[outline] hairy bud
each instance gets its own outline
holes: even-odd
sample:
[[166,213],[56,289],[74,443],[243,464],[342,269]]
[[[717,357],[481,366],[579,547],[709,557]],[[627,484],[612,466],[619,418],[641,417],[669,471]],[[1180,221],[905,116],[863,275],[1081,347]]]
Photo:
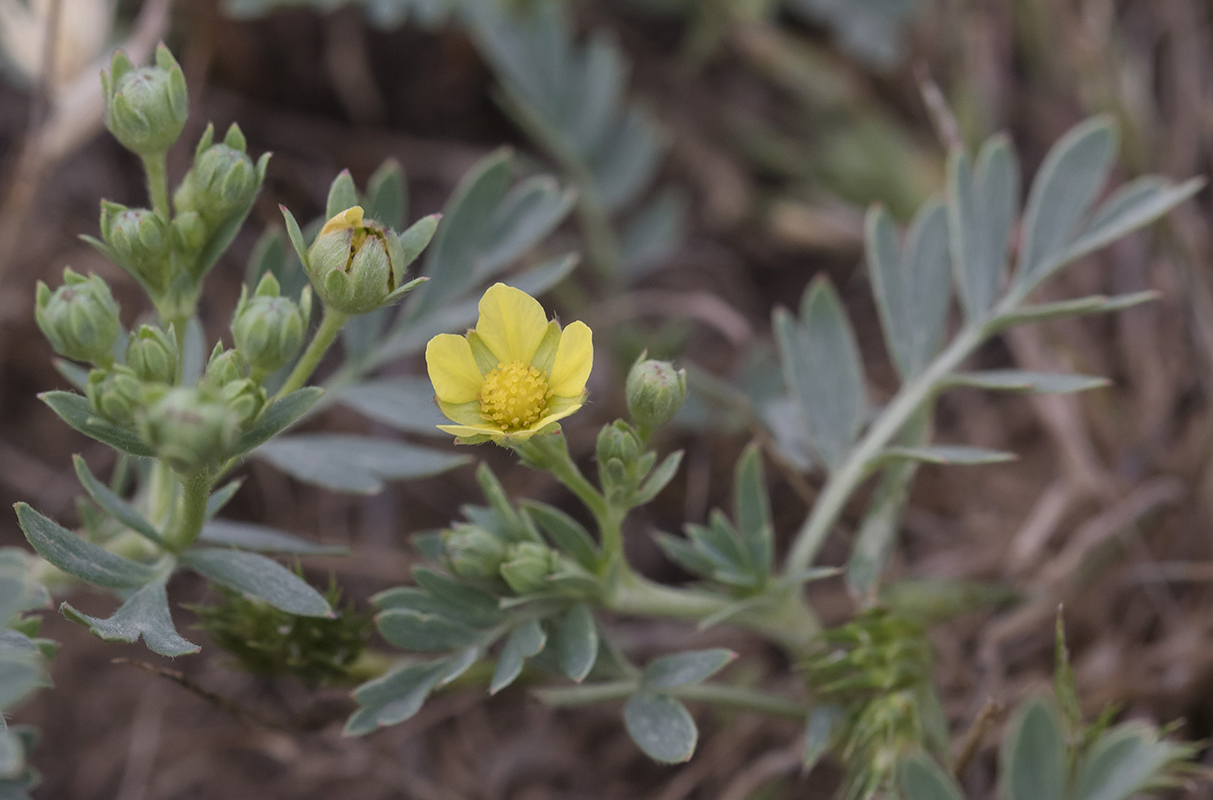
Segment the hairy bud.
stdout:
[[644,360],[636,363],[629,372],[626,383],[626,399],[630,415],[637,425],[650,430],[657,428],[670,422],[681,407],[686,397],[686,370],[677,370],[668,361]]
[[136,69],[124,53],[119,52],[114,55],[109,73],[102,72],[106,127],[124,147],[144,157],[162,156],[182,134],[188,111],[188,95],[183,72],[168,49],[162,44],[157,48],[155,65]]
[[279,282],[268,272],[260,281],[252,297],[248,297],[247,285],[243,289],[230,326],[236,348],[253,370],[263,373],[270,373],[292,362],[297,356],[302,346],[311,308],[311,291],[305,287],[299,305],[289,298],[280,296]]
[[86,278],[68,268],[64,272],[64,284],[53,292],[41,281],[37,283],[35,314],[37,324],[56,352],[70,359],[102,365],[111,364],[113,346],[120,332],[119,309],[106,283],[96,274]]
[[127,367],[140,381],[166,383],[170,384],[175,381],[178,363],[177,344],[174,332],[167,333],[156,327],[144,324],[131,333],[128,339],[125,358]]

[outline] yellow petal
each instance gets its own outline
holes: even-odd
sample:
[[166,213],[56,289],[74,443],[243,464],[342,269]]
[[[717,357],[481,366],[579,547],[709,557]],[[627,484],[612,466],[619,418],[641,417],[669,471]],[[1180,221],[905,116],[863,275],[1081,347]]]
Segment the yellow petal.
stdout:
[[592,333],[590,328],[582,322],[576,320],[563,330],[549,377],[549,387],[556,396],[570,397],[577,396],[583,392],[593,364]]
[[499,438],[503,436],[501,429],[489,427],[457,425],[437,425],[438,429],[460,438],[469,438],[474,436],[483,435]]
[[547,328],[546,314],[539,302],[520,290],[498,283],[488,288],[479,303],[479,318],[475,330],[490,350],[501,362],[521,361],[529,362],[537,350]]
[[543,416],[525,432],[532,435],[547,426],[563,419],[571,415],[580,409],[584,403],[584,397],[580,402],[576,402],[566,407],[551,412]]
[[464,337],[452,334],[439,334],[430,340],[426,348],[426,360],[429,376],[438,398],[445,403],[460,404],[476,400],[483,380],[469,345]]
[[364,210],[359,206],[354,206],[336,215],[326,222],[324,226],[321,230],[319,236],[335,231],[361,226],[363,221]]

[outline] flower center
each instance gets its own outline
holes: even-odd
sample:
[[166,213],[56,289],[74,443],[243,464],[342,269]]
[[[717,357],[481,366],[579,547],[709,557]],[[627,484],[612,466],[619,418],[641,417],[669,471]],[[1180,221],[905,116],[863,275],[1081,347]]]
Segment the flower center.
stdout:
[[485,376],[479,395],[481,410],[485,419],[496,424],[504,431],[514,431],[528,427],[538,421],[552,396],[545,373],[533,365],[519,360],[501,364]]

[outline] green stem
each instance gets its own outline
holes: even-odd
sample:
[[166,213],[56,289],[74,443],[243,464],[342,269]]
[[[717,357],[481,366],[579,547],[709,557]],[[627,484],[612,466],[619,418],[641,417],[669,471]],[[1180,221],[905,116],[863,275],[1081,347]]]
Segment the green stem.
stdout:
[[303,387],[316,369],[325,354],[336,338],[347,319],[347,315],[326,305],[322,322],[314,337],[274,399],[278,399]]
[[146,174],[149,194],[152,205],[152,210],[167,224],[171,219],[171,213],[168,196],[166,168],[166,153],[144,156],[142,159]]
[[[682,700],[705,703],[721,707],[754,712],[766,715],[803,721],[808,711],[803,704],[789,697],[747,688],[716,684],[695,684],[662,689],[662,693]],[[545,704],[555,708],[574,707],[627,699],[641,687],[635,681],[617,681],[613,682],[565,688],[540,690],[535,692]]]
[[809,568],[828,534],[832,530],[848,501],[862,482],[868,478],[882,451],[920,409],[933,398],[940,380],[952,372],[985,341],[991,328],[989,324],[971,324],[963,329],[954,341],[927,368],[923,373],[903,386],[844,462],[829,478],[812,510],[797,534],[787,559],[785,569],[786,574],[797,573]]
[[206,520],[206,509],[213,484],[213,479],[210,473],[204,470],[190,475],[180,476],[182,494],[175,525],[166,540],[173,552],[180,552],[190,546],[198,537]]

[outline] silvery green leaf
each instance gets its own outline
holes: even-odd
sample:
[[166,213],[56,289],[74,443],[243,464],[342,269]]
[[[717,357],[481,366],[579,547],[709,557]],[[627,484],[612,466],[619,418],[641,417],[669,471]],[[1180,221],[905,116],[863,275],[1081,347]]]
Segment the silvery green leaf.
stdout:
[[581,61],[579,79],[582,90],[579,94],[580,103],[568,125],[568,139],[583,153],[592,153],[600,147],[612,121],[616,118],[624,99],[629,66],[612,33],[601,28],[591,32]]
[[733,662],[739,656],[736,652],[722,648],[714,648],[659,657],[648,664],[644,669],[641,680],[644,686],[649,689],[665,689],[702,682]]
[[121,523],[158,545],[163,546],[164,542],[158,531],[128,502],[116,494],[94,476],[81,456],[73,455],[73,462],[76,474],[82,485],[95,502]]
[[19,613],[50,606],[51,598],[47,589],[35,580],[27,569],[27,563],[31,557],[26,550],[13,547],[0,547],[0,627]]
[[666,147],[666,142],[655,121],[647,110],[634,105],[606,136],[592,166],[595,186],[604,207],[609,211],[615,211],[636,200],[653,179]]
[[862,597],[874,588],[882,575],[889,556],[896,543],[909,486],[917,470],[917,460],[907,459],[886,467],[861,524],[846,567],[847,584],[853,593]]
[[552,506],[535,501],[524,501],[523,506],[525,510],[538,525],[554,545],[572,558],[587,570],[597,569],[599,558],[598,547],[585,527],[564,512]]
[[237,442],[233,456],[246,453],[269,441],[302,417],[319,401],[324,392],[322,388],[313,386],[299,389],[273,402],[260,416],[251,428],[241,435]]
[[74,388],[81,392],[87,391],[88,379],[89,370],[75,363],[63,358],[55,358],[52,362],[55,368],[69,383]]
[[1075,781],[1073,796],[1074,800],[1127,800],[1166,782],[1178,762],[1191,758],[1194,747],[1160,740],[1157,729],[1141,722],[1129,722],[1118,726],[1100,736],[1085,753]]
[[199,536],[199,541],[206,544],[231,547],[258,552],[303,555],[349,555],[349,547],[334,545],[324,545],[269,527],[255,524],[213,519],[205,524]]
[[975,173],[964,150],[952,152],[948,166],[948,210],[952,257],[960,299],[968,320],[984,318],[1001,288],[1011,231],[1017,215],[1019,200],[1019,169],[1012,145],[1006,136],[991,137],[981,148]]
[[230,481],[212,494],[208,500],[206,508],[206,519],[209,521],[221,511],[240,489],[244,481],[243,477]]
[[680,465],[684,452],[680,450],[669,454],[653,471],[634,497],[634,505],[642,505],[649,502],[666,487],[676,474]]
[[452,667],[451,658],[407,663],[378,678],[363,684],[355,689],[353,695],[359,707],[346,723],[344,733],[352,736],[368,734],[378,728],[399,723],[411,717],[419,711],[432,689],[440,683]]
[[393,377],[359,383],[340,390],[338,401],[371,419],[391,426],[405,432],[443,437],[449,439],[449,435],[437,429],[437,425],[450,423],[435,404],[433,387],[428,379],[416,377]]
[[688,212],[687,198],[682,192],[671,189],[662,192],[640,209],[624,227],[621,243],[624,268],[634,280],[658,267],[677,251],[686,235]]
[[903,252],[898,243],[894,224],[882,206],[872,206],[865,220],[865,239],[868,268],[887,346],[903,378],[909,378],[918,374],[934,356],[942,336],[950,294],[950,260],[947,210],[937,199],[923,205],[911,225]]
[[557,630],[555,643],[561,667],[565,674],[574,681],[580,683],[589,673],[597,659],[599,640],[592,611],[584,603],[578,603],[570,608],[565,614]]
[[355,206],[359,205],[357,191],[352,177],[348,169],[343,169],[331,183],[326,202],[325,220],[329,220],[346,210]]
[[1005,800],[1065,800],[1065,788],[1067,773],[1067,760],[1065,747],[1055,710],[1042,699],[1030,699],[1020,705],[1004,736],[1000,760],[1000,778]]
[[62,391],[52,391],[39,394],[38,398],[45,403],[65,422],[74,429],[127,454],[148,457],[153,456],[155,452],[134,434],[116,426],[96,416],[87,398],[74,393]]
[[258,239],[250,253],[246,266],[245,283],[254,288],[265,274],[273,274],[281,282],[281,276],[286,266],[286,243],[281,229],[274,227],[266,229]]
[[491,278],[551,233],[568,216],[577,194],[571,189],[562,190],[556,180],[550,176],[542,175],[522,181],[505,195],[483,234],[483,243],[477,256],[473,281],[482,281]]
[[199,319],[195,316],[187,324],[181,369],[182,377],[182,385],[189,387],[194,386],[201,375],[205,367],[207,356],[205,333]]
[[107,641],[135,642],[141,635],[148,649],[161,655],[172,657],[198,652],[199,647],[180,636],[173,624],[170,613],[164,583],[154,580],[129,596],[113,615],[104,619],[94,617],[84,614],[65,602],[59,608],[63,615],[74,622],[87,626],[95,635]]
[[946,383],[951,386],[1040,393],[1074,393],[1107,386],[1111,382],[1104,378],[1091,376],[1061,373],[1044,373],[1008,369],[956,374],[947,378]]
[[666,695],[641,691],[631,696],[624,707],[624,719],[627,732],[640,749],[651,758],[662,763],[680,763],[688,761],[693,754],[697,743],[698,733],[695,723],[687,709],[678,701]]
[[26,503],[17,503],[16,508],[19,523],[32,547],[47,561],[67,573],[98,586],[119,589],[140,587],[151,581],[155,573],[151,567],[110,552],[80,538],[75,534],[34,510]]
[[363,202],[368,217],[391,229],[400,230],[405,226],[408,210],[407,183],[403,169],[397,161],[389,158],[380,165],[368,180],[366,193]]
[[1158,293],[1153,290],[1115,296],[1106,296],[1098,295],[1072,300],[1021,306],[989,322],[991,334],[1017,325],[1069,317],[1104,313],[1121,310],[1157,299]]
[[832,704],[814,707],[808,716],[805,727],[805,746],[802,759],[804,774],[812,770],[829,749],[837,734],[844,717],[843,709]]
[[5,647],[0,649],[0,711],[6,710],[15,705],[35,689],[49,685],[42,666],[36,652],[13,648]]
[[841,462],[858,432],[866,411],[861,363],[853,332],[839,298],[827,278],[818,278],[811,283],[802,301],[800,324],[784,309],[775,310],[774,324],[786,381],[799,405],[809,438],[816,453],[832,470]]
[[386,324],[389,310],[388,306],[394,299],[394,292],[385,299],[385,305],[368,313],[355,316],[348,319],[341,331],[342,341],[346,363],[359,364],[373,351]]
[[898,460],[905,459],[933,464],[978,465],[1001,463],[1014,460],[1018,457],[1013,453],[963,445],[934,445],[921,447],[891,447],[882,452],[882,457],[889,460]]
[[900,785],[906,800],[964,800],[964,795],[954,779],[940,768],[932,759],[921,755],[915,755],[904,760],[900,766]]
[[1203,188],[1205,181],[1201,177],[1176,185],[1156,176],[1145,176],[1126,184],[1098,208],[1077,239],[1069,247],[1059,263],[1068,262],[1094,251],[1131,232],[1156,220]]
[[659,532],[656,536],[655,541],[663,552],[669,559],[692,575],[709,578],[714,577],[716,570],[716,563],[706,555],[694,547],[685,539],[666,533]]
[[1033,182],[1023,219],[1023,237],[1015,281],[1022,287],[1033,287],[1061,264],[1069,248],[1078,237],[1080,222],[1088,213],[1106,179],[1116,153],[1117,135],[1110,119],[1098,115],[1070,129],[1049,151]]
[[230,589],[256,597],[283,611],[301,616],[334,617],[333,611],[323,596],[292,572],[276,562],[258,554],[233,550],[215,549],[192,549],[180,555],[181,563],[206,578]]
[[411,609],[395,608],[380,613],[376,619],[379,631],[388,642],[400,648],[417,652],[443,652],[465,647],[476,642],[482,636],[479,632],[453,619],[440,615],[421,612]]
[[738,530],[748,549],[751,563],[764,575],[770,573],[773,559],[773,527],[769,499],[762,467],[762,451],[758,443],[752,443],[745,450],[736,464],[734,482],[734,514]]
[[259,448],[255,455],[301,481],[339,491],[368,494],[374,494],[382,489],[384,480],[405,480],[437,474],[466,463],[469,458],[402,442],[358,436],[331,434],[305,434],[273,440]]
[[547,639],[547,635],[537,620],[532,619],[525,622],[512,632],[499,656],[490,685],[490,694],[495,694],[513,683],[521,673],[525,660],[538,654],[543,650]]
[[469,624],[479,627],[488,627],[501,621],[503,615],[498,606],[498,601],[490,594],[477,588],[462,584],[448,576],[425,568],[418,568],[413,571],[414,579],[420,587],[430,594],[432,598],[446,604],[446,616],[465,619]]

